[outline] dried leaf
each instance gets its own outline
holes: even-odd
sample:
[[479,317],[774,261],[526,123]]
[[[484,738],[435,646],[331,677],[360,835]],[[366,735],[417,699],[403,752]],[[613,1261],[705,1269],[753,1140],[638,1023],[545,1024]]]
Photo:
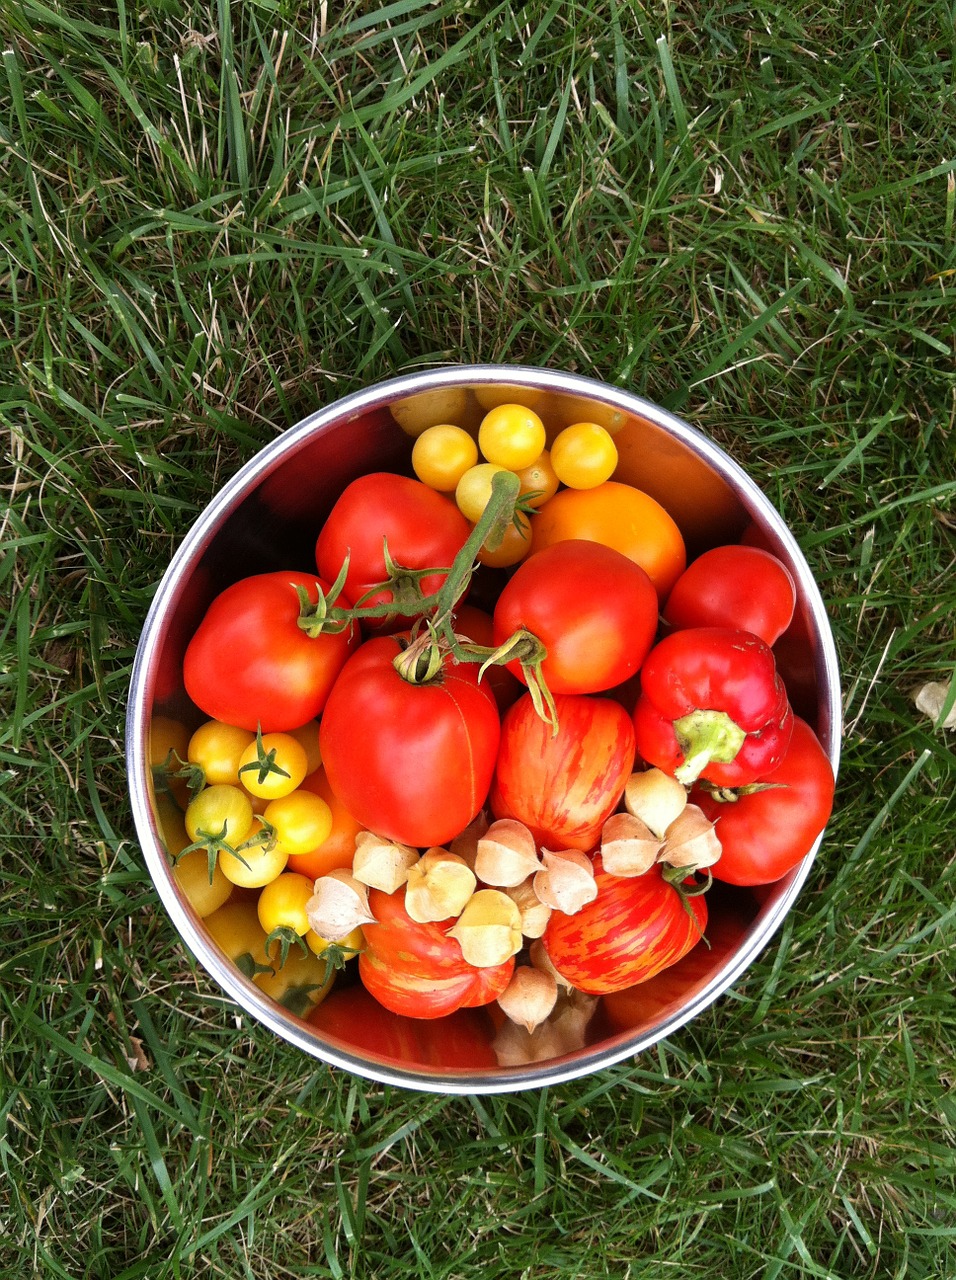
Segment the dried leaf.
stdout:
[[[918,710],[937,723],[951,691],[951,685],[939,682],[930,682],[920,687],[915,696],[915,703]],[[951,729],[956,728],[956,704],[953,704],[940,727],[944,729]]]

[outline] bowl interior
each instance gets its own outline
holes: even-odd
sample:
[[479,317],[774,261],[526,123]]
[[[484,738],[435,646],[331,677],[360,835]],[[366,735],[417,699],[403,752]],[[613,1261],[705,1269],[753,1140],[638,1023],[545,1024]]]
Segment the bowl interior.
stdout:
[[[528,1087],[586,1073],[644,1049],[704,1008],[743,971],[781,922],[809,869],[810,857],[779,883],[756,891],[716,886],[710,895],[709,950],[699,946],[678,965],[627,993],[604,999],[577,1038],[502,1046],[497,1018],[476,1009],[433,1023],[396,1018],[371,1005],[361,986],[347,976],[308,1022],[274,1003],[238,972],[213,943],[171,875],[167,853],[170,816],[152,789],[149,762],[163,757],[171,725],[190,731],[205,719],[184,694],[181,675],[184,651],[209,602],[230,583],[251,574],[283,569],[314,571],[314,545],[319,528],[342,488],[360,474],[378,470],[410,473],[411,431],[444,421],[474,429],[490,405],[511,400],[534,407],[553,434],[572,422],[595,421],[613,431],[621,460],[614,477],[646,490],[670,512],[684,533],[689,555],[742,538],[771,550],[790,567],[798,586],[798,609],[791,627],[775,649],[796,713],[808,720],[837,764],[839,729],[839,689],[835,655],[822,601],[797,544],[758,487],[706,437],[651,404],[588,380],[540,370],[492,367],[448,369],[393,380],[338,402],[283,434],[228,483],[190,530],[159,588],[139,646],[130,703],[128,745],[133,804],[141,841],[159,893],[184,938],[206,968],[247,1011],[311,1054],[369,1077],[417,1088],[459,1092],[489,1092]],[[493,573],[484,588],[494,591]]]

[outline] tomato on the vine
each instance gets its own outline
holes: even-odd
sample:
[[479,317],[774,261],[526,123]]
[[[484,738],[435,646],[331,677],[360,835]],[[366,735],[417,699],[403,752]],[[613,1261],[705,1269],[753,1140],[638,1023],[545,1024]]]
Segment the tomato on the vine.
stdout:
[[[608,690],[634,676],[652,646],[658,625],[658,602],[655,590],[646,572],[621,553],[595,542],[565,539],[526,558],[502,590],[494,612],[494,641],[497,646],[523,628],[542,642],[548,652],[541,665],[542,676],[552,693],[585,694]],[[524,680],[520,663],[508,664],[515,675]]]
[[[392,590],[372,591],[387,579],[386,550],[393,563],[411,571],[449,567],[470,534],[469,525],[452,500],[418,480],[399,475],[381,472],[363,475],[347,486],[333,507],[316,541],[316,561],[320,575],[334,582],[346,561],[348,566],[343,595],[352,606],[367,595],[366,604],[386,604],[395,599]],[[420,579],[421,592],[427,596],[439,590],[447,574],[437,572]],[[395,617],[383,624],[367,623],[369,627],[394,624]],[[396,608],[396,617],[401,617],[401,609]]]
[[302,609],[298,592],[303,591],[314,604],[319,590],[328,592],[328,584],[298,570],[257,575],[243,579],[225,590],[213,601],[186,649],[183,671],[186,692],[195,704],[210,718],[247,730],[266,732],[296,728],[315,718],[322,710],[334,680],[356,642],[348,628],[339,634],[323,633],[312,638],[298,625]]
[[335,794],[363,827],[414,847],[440,846],[450,840],[470,823],[484,802],[492,779],[501,726],[494,698],[484,684],[479,685],[477,663],[458,663],[447,655],[435,675],[417,684],[400,674],[394,663],[408,645],[408,637],[384,636],[367,641],[344,667],[326,706],[321,725],[320,740],[327,778]]
[[702,939],[707,923],[707,906],[703,895],[688,896],[664,877],[661,863],[639,876],[624,878],[608,875],[598,855],[593,859],[598,895],[574,915],[553,911],[543,936],[544,946],[553,965],[568,982],[585,993],[597,995],[618,991],[648,979],[678,961]]
[[686,551],[682,535],[674,520],[660,504],[644,492],[624,483],[609,480],[591,489],[564,489],[554,495],[541,509],[533,521],[533,552],[565,539],[585,539],[612,547],[637,563],[647,572],[661,599],[665,599],[686,565]]

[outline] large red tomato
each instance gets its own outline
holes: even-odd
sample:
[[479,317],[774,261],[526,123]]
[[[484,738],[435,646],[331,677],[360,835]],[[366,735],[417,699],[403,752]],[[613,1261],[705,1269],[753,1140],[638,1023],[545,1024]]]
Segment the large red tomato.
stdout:
[[647,572],[661,599],[665,599],[686,565],[685,543],[677,524],[663,507],[646,493],[628,484],[610,480],[591,489],[564,489],[547,501],[532,522],[532,554],[554,543],[568,539],[586,539],[614,548],[638,564]]
[[554,967],[574,986],[587,994],[601,995],[618,991],[644,981],[677,962],[699,942],[707,925],[707,908],[703,895],[687,897],[664,879],[660,863],[642,875],[630,878],[614,877],[605,872],[598,854],[594,860],[598,896],[573,916],[553,910],[542,941]]
[[734,885],[751,886],[775,882],[789,871],[807,854],[824,828],[832,810],[835,785],[831,763],[808,723],[795,717],[789,748],[778,766],[759,780],[767,789],[736,795],[730,790],[722,802],[709,790],[699,786],[692,793],[692,798],[716,824],[716,833],[723,847],[720,859],[712,868],[713,877]]
[[621,705],[609,699],[580,695],[556,695],[554,701],[558,719],[557,734],[536,712],[529,693],[524,695],[508,710],[503,721],[497,769],[489,801],[496,818],[515,818],[530,828],[539,844],[552,849],[591,850],[598,841],[603,823],[617,807],[634,766],[635,742],[632,720]]
[[393,661],[401,654],[408,637],[382,635],[364,643],[341,671],[326,705],[320,727],[320,748],[328,780],[335,795],[357,822],[376,833],[415,847],[443,846],[468,825],[484,804],[494,771],[501,725],[493,695],[478,679],[478,666],[446,658],[437,676],[426,683],[412,684],[397,671]]
[[186,649],[183,669],[185,688],[190,698],[209,718],[253,731],[259,728],[265,733],[298,728],[321,713],[335,679],[357,641],[357,631],[309,637],[297,624],[302,611],[296,588],[303,589],[315,604],[318,590],[329,591],[328,584],[312,575],[290,571],[250,576],[232,585],[215,598]]
[[347,1049],[364,1051],[409,1065],[463,1070],[497,1066],[486,1014],[470,1009],[459,1010],[437,1021],[406,1017],[389,1012],[361,986],[336,991],[308,1015],[307,1021],[320,1032],[342,1041]]
[[[593,541],[571,539],[558,542],[535,553],[520,565],[501,593],[494,612],[494,642],[498,646],[520,629],[530,631],[548,650],[540,670],[551,693],[588,694],[610,689],[635,674],[652,646],[658,623],[658,596],[645,570],[620,552]],[[520,663],[508,664],[515,675],[524,680]]]
[[[316,545],[316,561],[320,574],[334,582],[347,559],[348,569],[343,595],[353,605],[366,593],[386,579],[385,543],[393,563],[412,570],[449,567],[470,534],[470,526],[451,499],[408,477],[382,472],[361,476],[346,487],[333,508],[320,533]],[[421,591],[427,595],[439,590],[446,575],[434,574],[421,579]],[[388,591],[372,595],[366,604],[384,603],[392,597]]]
[[692,562],[677,581],[667,600],[664,612],[665,621],[675,629],[698,627],[728,627],[753,632],[771,646],[787,630],[793,617],[796,599],[794,581],[787,567],[769,552],[750,546],[731,545],[712,548]]
[[369,892],[369,908],[377,923],[363,926],[365,946],[359,957],[359,973],[366,988],[386,1009],[403,1016],[426,1019],[438,1018],[462,1008],[476,1007],[494,1001],[507,987],[514,970],[514,958],[490,968],[477,968],[466,961],[456,939],[448,936],[448,930],[454,926],[454,919],[436,923],[417,923],[409,917],[404,905],[405,892],[403,888],[390,895],[374,889]]

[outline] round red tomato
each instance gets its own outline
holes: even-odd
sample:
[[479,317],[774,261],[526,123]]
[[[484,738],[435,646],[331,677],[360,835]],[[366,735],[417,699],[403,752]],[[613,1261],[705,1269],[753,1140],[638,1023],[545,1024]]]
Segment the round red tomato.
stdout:
[[573,916],[554,910],[542,940],[553,965],[568,982],[587,994],[602,995],[621,990],[646,980],[678,961],[700,941],[707,924],[707,907],[703,895],[687,897],[663,878],[661,864],[656,864],[642,875],[630,878],[613,877],[604,871],[599,854],[594,860],[598,896]]
[[[348,485],[335,504],[317,539],[316,562],[321,574],[334,582],[347,559],[348,569],[343,594],[352,605],[386,579],[385,544],[392,561],[405,569],[448,568],[468,538],[471,528],[452,500],[410,477],[381,472],[364,475]],[[421,590],[426,596],[440,589],[446,574],[432,574],[421,579]],[[418,611],[407,606],[404,624],[400,609],[387,623],[407,626],[407,619]],[[390,591],[373,594],[365,604],[385,603],[393,597]]]
[[359,1050],[409,1065],[448,1069],[473,1070],[497,1065],[486,1015],[475,1010],[461,1009],[437,1021],[406,1017],[389,1012],[360,985],[336,991],[308,1015],[307,1021],[318,1031],[342,1041],[348,1050]]
[[[567,539],[545,548],[526,559],[503,589],[494,613],[494,642],[498,646],[518,630],[529,630],[548,650],[540,670],[551,693],[582,694],[601,692],[624,682],[637,671],[653,644],[658,622],[658,596],[646,572],[623,554],[596,542]],[[525,679],[519,662],[508,664],[516,676]]]
[[715,822],[722,849],[721,857],[711,870],[715,878],[735,885],[750,886],[772,883],[787,873],[808,853],[826,825],[832,811],[835,783],[831,763],[809,724],[796,717],[788,749],[779,765],[759,780],[768,787],[748,794],[746,789],[735,799],[732,791],[722,803],[708,788],[696,787],[690,798]]
[[500,720],[492,693],[478,681],[478,666],[446,658],[436,677],[426,683],[412,684],[398,672],[393,661],[402,653],[408,637],[382,635],[364,643],[341,671],[326,705],[320,727],[320,747],[329,786],[350,814],[365,828],[414,847],[442,846],[470,824],[484,803],[492,779],[500,733]]
[[730,545],[711,549],[692,562],[677,581],[667,600],[663,615],[666,622],[675,629],[718,626],[750,631],[771,645],[787,630],[793,617],[796,600],[794,581],[786,565],[769,553],[752,546]]
[[334,682],[356,642],[349,631],[310,637],[297,624],[302,610],[296,588],[302,588],[314,604],[320,591],[328,592],[328,584],[312,575],[290,570],[252,576],[235,583],[215,598],[186,649],[183,667],[185,687],[190,699],[210,718],[251,731],[260,728],[265,733],[298,728],[321,713]]
[[580,695],[556,695],[554,699],[558,722],[557,734],[536,712],[530,694],[524,694],[507,712],[502,722],[501,743],[490,801],[495,818],[515,818],[530,828],[539,845],[552,849],[591,850],[598,841],[603,824],[618,805],[635,762],[635,740],[632,719],[620,704],[609,699]]
[[438,1018],[462,1008],[475,1007],[489,1003],[502,993],[510,981],[514,968],[514,958],[495,966],[480,969],[466,962],[456,939],[447,935],[455,923],[454,919],[436,923],[418,923],[409,918],[404,905],[405,890],[401,889],[390,895],[374,889],[369,892],[369,908],[377,923],[362,926],[366,944],[359,958],[359,973],[366,988],[384,1007],[397,1014],[420,1019]]
[[591,489],[566,489],[559,492],[544,505],[532,521],[532,554],[554,543],[569,539],[583,539],[614,548],[642,567],[650,578],[661,599],[665,599],[686,565],[686,550],[681,532],[671,516],[656,500],[633,486],[615,481],[607,481]]

